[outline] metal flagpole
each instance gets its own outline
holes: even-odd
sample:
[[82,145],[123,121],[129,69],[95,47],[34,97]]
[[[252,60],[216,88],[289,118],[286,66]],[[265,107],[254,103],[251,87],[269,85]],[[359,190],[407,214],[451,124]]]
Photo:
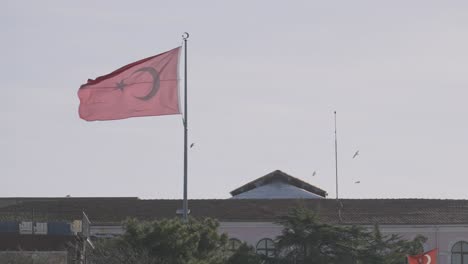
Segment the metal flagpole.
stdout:
[[335,164],[336,182],[336,200],[340,199],[339,198],[338,187],[338,156],[337,149],[338,151],[337,144],[337,128],[336,115],[336,111],[334,111],[334,117],[335,135]]
[[183,201],[183,221],[186,222],[188,221],[188,209],[187,190],[188,158],[188,119],[187,96],[187,40],[189,37],[189,35],[186,31],[182,36],[184,43],[184,63],[185,61],[184,68],[184,123],[183,121],[184,127],[184,178]]

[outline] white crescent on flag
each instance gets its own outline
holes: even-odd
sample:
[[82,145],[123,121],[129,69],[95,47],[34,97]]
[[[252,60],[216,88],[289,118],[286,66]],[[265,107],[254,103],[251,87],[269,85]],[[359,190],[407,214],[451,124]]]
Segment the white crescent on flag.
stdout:
[[437,248],[436,248],[418,255],[408,256],[407,260],[408,262],[408,264],[437,264]]
[[426,254],[427,255],[423,255],[427,258],[427,263],[425,264],[431,264],[431,259],[430,255]]

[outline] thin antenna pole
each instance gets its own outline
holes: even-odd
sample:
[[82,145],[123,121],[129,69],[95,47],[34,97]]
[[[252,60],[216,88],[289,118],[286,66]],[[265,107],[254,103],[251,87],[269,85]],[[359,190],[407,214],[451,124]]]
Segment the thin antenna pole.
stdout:
[[334,118],[335,136],[335,165],[336,183],[336,200],[340,199],[339,198],[338,185],[338,152],[337,135],[337,130],[336,111],[334,111]]
[[183,201],[183,221],[186,222],[188,221],[188,201],[187,197],[188,175],[188,118],[187,95],[187,39],[189,38],[189,34],[186,32],[182,35],[184,42],[184,63],[185,61],[184,68],[184,178]]

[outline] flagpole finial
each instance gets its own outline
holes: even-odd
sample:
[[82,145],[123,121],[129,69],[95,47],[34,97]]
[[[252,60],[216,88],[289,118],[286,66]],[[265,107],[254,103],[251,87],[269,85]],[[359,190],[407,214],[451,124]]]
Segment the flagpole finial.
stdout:
[[183,39],[186,40],[189,38],[189,33],[185,32],[184,32],[182,36]]

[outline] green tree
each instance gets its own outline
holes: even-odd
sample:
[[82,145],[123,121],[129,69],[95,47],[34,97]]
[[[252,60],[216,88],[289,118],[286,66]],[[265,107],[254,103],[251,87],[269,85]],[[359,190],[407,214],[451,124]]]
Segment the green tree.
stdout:
[[394,264],[398,264],[405,263],[406,256],[419,254],[423,252],[423,244],[428,239],[423,236],[419,235],[414,238],[415,239],[409,241],[403,239],[398,235],[393,234],[384,236],[381,233],[377,224],[372,231],[363,234],[367,241],[364,248],[360,251],[360,257],[361,263],[371,263]]
[[277,257],[271,258],[257,255],[252,247],[244,243],[234,252],[228,250],[227,244],[228,238],[225,234],[218,234],[218,221],[209,218],[201,220],[191,219],[187,224],[178,219],[167,219],[150,222],[140,222],[136,220],[130,220],[125,225],[126,231],[124,235],[116,238],[96,242],[96,247],[88,257],[89,263],[100,264],[218,264],[224,263],[231,264],[300,264],[304,263],[311,264],[403,264],[406,256],[421,253],[425,237],[419,236],[409,242],[396,235],[382,235],[377,225],[372,229],[354,226],[332,225],[324,223],[312,212],[303,208],[295,208],[288,215],[283,217],[277,222],[283,226],[282,234],[277,237]]
[[426,239],[420,235],[411,241],[407,241],[396,235],[383,236],[376,225],[373,230],[368,230],[361,227],[354,226],[332,225],[320,222],[317,216],[312,212],[304,208],[295,208],[286,216],[281,218],[278,222],[284,227],[281,235],[277,237],[277,244],[279,251],[278,259],[282,263],[334,264],[400,264],[405,262],[406,255],[418,253],[422,252],[422,244]]
[[39,252],[41,253],[28,251],[27,252],[21,251],[11,251],[9,252],[4,252],[0,253],[0,263],[5,264],[47,264],[62,263],[67,259],[65,258],[61,259],[53,254],[49,254],[46,252]]
[[228,258],[226,263],[229,264],[258,264],[263,263],[263,258],[255,253],[255,251],[252,246],[247,245],[246,243],[242,243],[236,251]]
[[190,219],[189,223],[184,223],[178,219],[167,219],[150,222],[142,222],[135,220],[129,220],[125,225],[126,232],[123,236],[109,240],[99,241],[96,244],[96,249],[91,252],[88,258],[92,263],[99,264],[109,263],[142,264],[212,264],[225,263],[227,256],[223,249],[224,249],[227,242],[227,235],[217,233],[218,222],[208,218],[203,220]]

